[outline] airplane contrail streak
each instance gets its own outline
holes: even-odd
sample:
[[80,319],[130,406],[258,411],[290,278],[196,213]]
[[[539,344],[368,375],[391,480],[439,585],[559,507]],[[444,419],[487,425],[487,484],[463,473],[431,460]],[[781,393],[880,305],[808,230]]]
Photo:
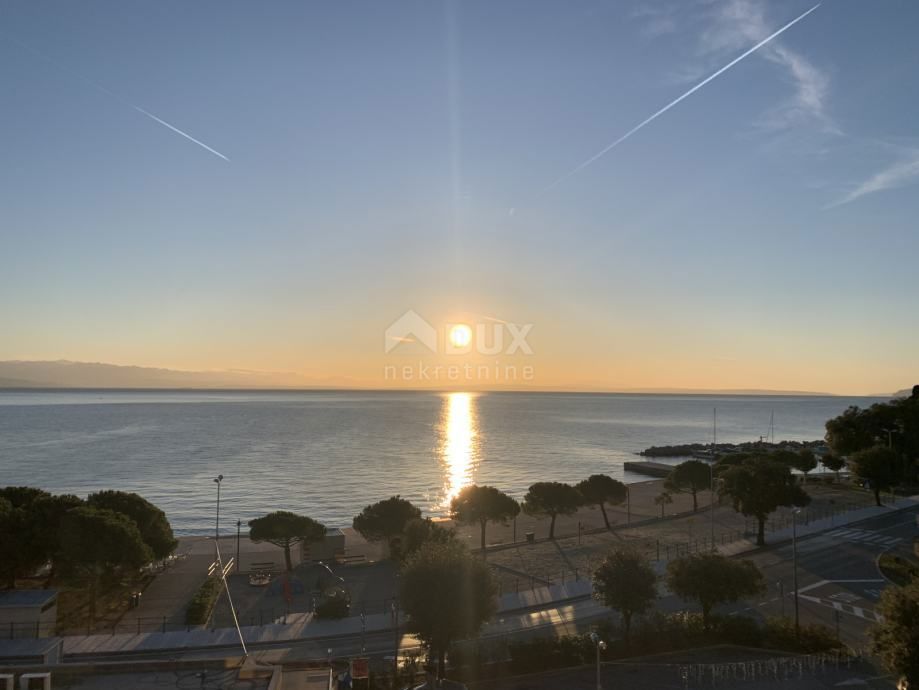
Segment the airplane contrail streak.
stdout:
[[228,162],[231,160],[223,154],[210,147],[167,122],[134,104],[130,104],[134,109],[166,127],[205,149],[210,152]]
[[668,104],[647,118],[597,153],[589,158],[567,173],[560,177],[543,189],[543,193],[552,189],[590,165],[654,120],[697,91],[735,65],[765,45],[819,8],[822,3],[819,3],[785,25],[721,68]]
[[228,157],[207,145],[171,124],[133,103],[99,83],[73,70],[47,55],[3,32],[0,33],[9,40],[54,66],[58,69],[87,84],[125,105],[131,108],[180,135],[215,155],[226,161],[231,162]]

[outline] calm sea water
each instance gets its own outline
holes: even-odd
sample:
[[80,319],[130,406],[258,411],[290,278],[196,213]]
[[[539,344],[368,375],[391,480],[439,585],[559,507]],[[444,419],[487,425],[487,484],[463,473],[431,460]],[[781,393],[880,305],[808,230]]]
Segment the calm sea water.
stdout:
[[345,526],[365,504],[398,493],[437,515],[461,486],[472,482],[493,484],[519,498],[533,481],[554,480],[574,482],[599,471],[631,482],[642,478],[623,472],[622,463],[647,446],[711,441],[713,408],[717,408],[719,442],[748,441],[766,434],[774,411],[776,440],[811,440],[823,437],[825,421],[852,404],[871,405],[873,398],[562,394],[544,393],[292,392],[188,392],[0,391],[0,485],[29,485],[81,495],[104,488],[137,491],[164,509],[179,534],[205,533],[213,522],[216,494],[213,476],[224,474],[220,511],[227,524],[281,508],[307,514],[331,526]]

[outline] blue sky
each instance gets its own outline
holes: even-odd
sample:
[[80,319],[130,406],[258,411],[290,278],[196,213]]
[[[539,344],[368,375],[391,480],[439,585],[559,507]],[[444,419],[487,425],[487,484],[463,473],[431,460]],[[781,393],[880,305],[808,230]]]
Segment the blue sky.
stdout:
[[[378,384],[383,329],[409,307],[434,322],[487,316],[532,325],[540,385],[551,387],[753,387],[872,393],[906,387],[917,380],[919,203],[919,54],[915,42],[919,5],[906,1],[827,0],[813,13],[581,171],[545,192],[548,185],[813,4],[794,0],[697,0],[665,2],[418,2],[377,3],[121,2],[5,2],[0,10],[0,151],[0,237],[4,259],[0,279],[1,359],[73,359],[194,369],[238,368],[296,372],[306,379]],[[225,161],[132,108],[144,109],[225,155]]]

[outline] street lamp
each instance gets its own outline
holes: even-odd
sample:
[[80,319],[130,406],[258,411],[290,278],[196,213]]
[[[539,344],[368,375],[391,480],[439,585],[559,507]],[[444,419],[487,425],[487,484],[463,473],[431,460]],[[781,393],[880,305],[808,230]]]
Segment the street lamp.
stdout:
[[236,551],[236,571],[238,575],[240,568],[240,542],[241,524],[241,520],[237,519],[237,528]]
[[714,466],[714,453],[709,466],[710,470],[710,529],[711,551],[715,553],[715,523],[714,519],[715,503],[715,489]]
[[792,525],[793,531],[792,535],[793,557],[793,577],[794,599],[795,633],[797,639],[799,636],[799,605],[798,584],[797,561],[796,534],[796,517],[800,512],[800,508],[796,508],[792,510]]
[[596,648],[596,690],[602,690],[601,681],[600,652],[607,648],[606,642],[600,639],[599,635],[595,632],[590,633],[590,638]]
[[717,441],[717,408],[713,409],[713,433],[712,454],[709,465],[710,473],[710,528],[711,552],[715,552],[715,534],[714,511],[715,490],[714,465],[716,461]]
[[215,546],[216,544],[219,553],[219,522],[220,500],[220,490],[222,481],[224,477],[223,477],[222,473],[212,480],[217,484],[217,507],[216,511],[215,534]]

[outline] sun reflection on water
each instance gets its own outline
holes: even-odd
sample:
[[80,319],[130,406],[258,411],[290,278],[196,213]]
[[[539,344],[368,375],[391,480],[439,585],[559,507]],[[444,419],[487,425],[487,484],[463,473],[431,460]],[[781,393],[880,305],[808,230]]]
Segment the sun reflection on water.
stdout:
[[451,500],[458,494],[461,489],[473,482],[473,475],[478,463],[478,430],[474,394],[460,392],[446,394],[440,421],[441,437],[440,459],[443,467],[443,495],[442,508],[448,508]]

